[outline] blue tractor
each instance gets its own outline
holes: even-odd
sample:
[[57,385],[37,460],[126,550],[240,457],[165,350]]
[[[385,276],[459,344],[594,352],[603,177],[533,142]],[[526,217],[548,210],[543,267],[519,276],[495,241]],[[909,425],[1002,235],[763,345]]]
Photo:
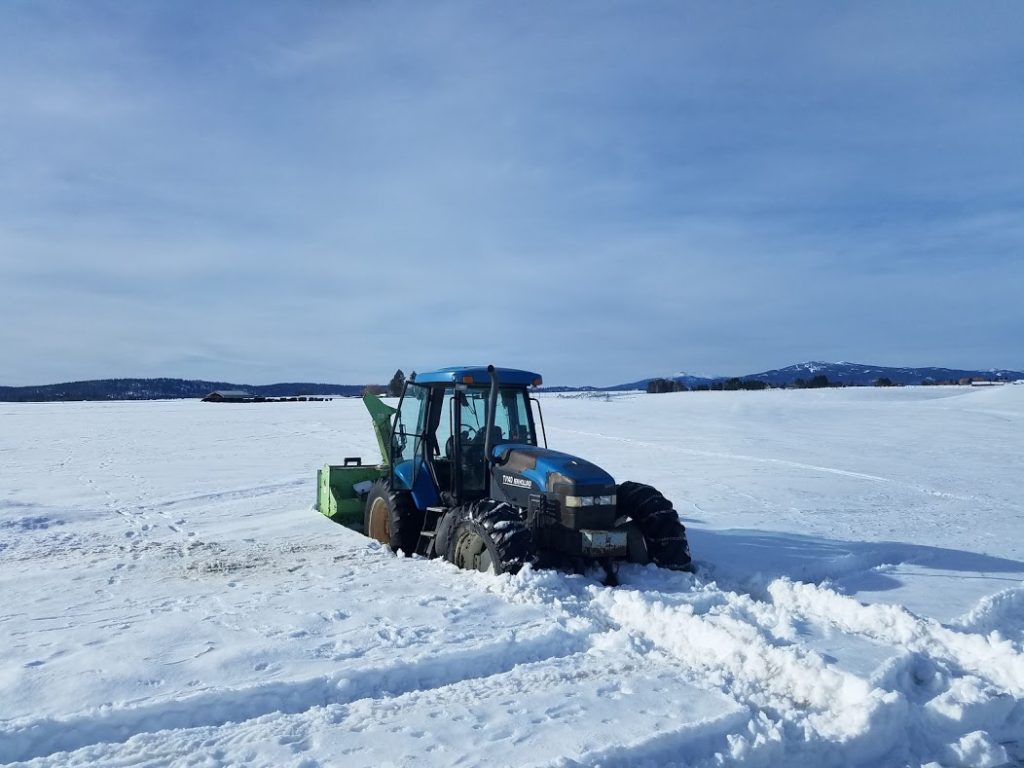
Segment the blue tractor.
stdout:
[[[324,467],[320,474],[319,511],[395,549],[428,557],[442,557],[462,568],[499,573],[516,572],[525,564],[583,570],[598,564],[605,569],[607,583],[615,583],[618,562],[651,563],[674,570],[691,570],[691,559],[684,527],[670,502],[651,486],[633,482],[616,483],[606,471],[580,458],[548,449],[540,403],[529,394],[542,380],[536,372],[490,367],[452,367],[408,377],[396,410],[369,395],[366,399],[385,458],[381,465],[366,468],[358,459],[347,459],[345,467]],[[361,506],[361,520],[353,519]]]

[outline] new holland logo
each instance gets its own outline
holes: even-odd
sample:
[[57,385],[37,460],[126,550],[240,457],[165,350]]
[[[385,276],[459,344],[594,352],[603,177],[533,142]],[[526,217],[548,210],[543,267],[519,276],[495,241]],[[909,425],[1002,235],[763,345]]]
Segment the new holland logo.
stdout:
[[515,487],[528,489],[532,488],[532,483],[527,479],[505,474],[502,477],[502,484],[513,486]]

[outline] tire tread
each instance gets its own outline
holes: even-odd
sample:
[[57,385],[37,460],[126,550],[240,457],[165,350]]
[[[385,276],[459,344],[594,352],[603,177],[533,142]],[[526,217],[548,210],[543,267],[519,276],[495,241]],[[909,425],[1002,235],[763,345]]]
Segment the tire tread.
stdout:
[[445,553],[445,559],[453,563],[456,555],[454,548],[461,530],[467,525],[473,527],[477,535],[489,538],[493,545],[500,565],[499,573],[517,573],[525,564],[534,562],[534,547],[532,534],[521,517],[511,505],[491,499],[484,499],[456,508],[447,514],[455,516],[445,527],[447,539],[437,550]]
[[650,558],[657,566],[677,570],[692,570],[692,563],[685,528],[671,502],[650,485],[626,481],[619,485],[617,493],[618,513],[632,518],[640,528],[645,540]]

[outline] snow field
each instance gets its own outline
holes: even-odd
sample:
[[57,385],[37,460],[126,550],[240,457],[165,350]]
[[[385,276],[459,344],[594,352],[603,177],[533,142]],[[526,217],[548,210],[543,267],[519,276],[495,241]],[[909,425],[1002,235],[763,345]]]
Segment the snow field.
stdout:
[[901,389],[543,398],[551,446],[582,455],[623,478],[652,482],[674,501],[689,529],[698,574],[625,566],[620,588],[604,588],[595,576],[527,570],[513,578],[461,572],[442,562],[398,557],[311,511],[316,466],[350,455],[375,456],[374,436],[359,401],[228,406],[192,402],[0,405],[0,628],[0,763],[35,765],[398,765],[983,766],[1022,765],[1024,724],[1024,562],[1020,481],[1024,474],[1024,389]]

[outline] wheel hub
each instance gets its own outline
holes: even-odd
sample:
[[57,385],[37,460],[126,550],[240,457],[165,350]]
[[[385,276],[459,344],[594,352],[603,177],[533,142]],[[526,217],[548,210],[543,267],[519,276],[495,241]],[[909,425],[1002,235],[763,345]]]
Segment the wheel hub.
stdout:
[[373,501],[370,509],[368,529],[367,533],[372,539],[385,544],[390,544],[391,538],[390,522],[386,500],[382,498],[378,498]]

